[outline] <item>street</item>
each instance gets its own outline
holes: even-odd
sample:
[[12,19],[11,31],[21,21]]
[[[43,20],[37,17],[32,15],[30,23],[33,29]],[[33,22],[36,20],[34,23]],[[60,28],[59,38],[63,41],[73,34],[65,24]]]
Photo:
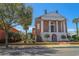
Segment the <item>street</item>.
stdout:
[[9,49],[4,48],[0,48],[0,55],[3,56],[11,56],[9,55],[14,56],[79,56],[79,48],[77,47],[72,47],[68,48],[70,47],[63,47],[65,48],[61,47],[63,48],[56,47],[58,48],[50,47],[28,47],[26,48],[7,48]]

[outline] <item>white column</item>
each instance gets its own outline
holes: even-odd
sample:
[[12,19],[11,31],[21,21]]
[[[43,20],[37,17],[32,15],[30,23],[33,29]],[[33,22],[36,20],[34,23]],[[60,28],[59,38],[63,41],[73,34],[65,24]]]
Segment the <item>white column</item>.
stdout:
[[63,29],[62,28],[63,22],[61,20],[61,33]]
[[[51,32],[51,21],[49,21],[49,33],[52,33]],[[51,39],[51,36],[50,36],[49,41],[53,41]],[[52,34],[48,34],[50,35]]]
[[49,32],[51,32],[51,21],[49,21]]
[[66,28],[65,21],[63,22],[64,28],[64,32],[66,32]]
[[59,38],[58,33],[58,21],[56,21],[56,29],[57,35],[56,33],[57,37],[57,42],[58,40],[58,36]]
[[43,31],[43,21],[41,21],[41,34]]
[[58,32],[58,21],[56,21],[56,32]]

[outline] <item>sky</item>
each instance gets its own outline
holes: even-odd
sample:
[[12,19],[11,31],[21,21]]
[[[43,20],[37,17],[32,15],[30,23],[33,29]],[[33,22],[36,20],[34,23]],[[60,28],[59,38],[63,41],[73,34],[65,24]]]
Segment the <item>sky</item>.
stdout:
[[[76,29],[76,27],[74,23],[72,22],[74,18],[78,18],[79,16],[79,4],[77,3],[27,3],[24,5],[29,6],[30,6],[34,9],[33,10],[32,23],[30,27],[29,28],[28,32],[32,32],[32,28],[34,27],[35,23],[35,18],[40,16],[44,14],[44,10],[47,10],[48,14],[50,12],[56,12],[54,11],[58,10],[59,14],[63,15],[66,19],[67,21],[67,25],[68,31],[75,31]],[[23,27],[18,26],[17,29],[20,29],[21,31],[25,31],[21,28]]]

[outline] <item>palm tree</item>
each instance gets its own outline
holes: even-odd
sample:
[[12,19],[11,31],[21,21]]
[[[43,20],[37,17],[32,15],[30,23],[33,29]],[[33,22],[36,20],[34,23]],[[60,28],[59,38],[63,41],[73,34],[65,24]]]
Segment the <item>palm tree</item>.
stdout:
[[78,24],[79,18],[74,18],[73,21],[74,24],[75,22],[76,26],[76,31],[78,37]]

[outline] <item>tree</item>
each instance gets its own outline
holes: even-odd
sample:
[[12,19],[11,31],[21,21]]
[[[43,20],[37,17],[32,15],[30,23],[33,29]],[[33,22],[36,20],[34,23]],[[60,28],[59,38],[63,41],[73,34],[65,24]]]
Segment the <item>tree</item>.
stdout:
[[5,4],[0,4],[0,20],[2,20],[2,24],[3,24],[6,35],[5,39],[6,43],[6,45],[5,43],[7,49],[8,46],[7,42],[8,38],[7,33],[6,25],[4,21],[5,17],[5,12],[4,14],[5,8]]
[[[12,3],[14,4],[10,3],[6,3],[8,4],[1,3],[0,6],[0,20],[2,20],[2,24],[6,34],[5,40],[6,44],[5,42],[6,47],[8,47],[8,31],[9,31],[11,27],[16,27],[14,26],[21,25],[26,31],[26,37],[27,35],[27,31],[28,27],[31,23],[32,17],[32,8],[30,7],[26,7],[24,4],[20,3]],[[6,25],[7,23],[7,27]]]
[[79,18],[75,18],[74,20],[73,18],[73,23],[77,24],[76,25],[76,32],[78,37],[78,26]]
[[[17,20],[19,19],[17,18],[17,10],[18,8],[21,4],[16,4],[15,2],[13,5],[12,3],[4,4],[4,6],[3,7],[5,8],[4,13],[5,16],[4,16],[4,23],[5,24],[4,27],[5,27],[5,31],[6,31],[6,39],[5,39],[5,42],[6,42],[6,49],[8,47],[8,40],[9,38],[8,38],[8,32],[9,32],[10,28],[17,26]],[[7,25],[7,26],[6,25]]]
[[63,39],[66,39],[66,36],[65,35],[61,35],[62,40]]
[[21,9],[19,9],[18,13],[20,20],[18,21],[26,32],[26,40],[27,38],[27,31],[29,27],[30,24],[31,26],[32,18],[32,8],[29,6],[27,7],[23,4]]
[[48,39],[50,36],[49,34],[46,34],[44,37]]

